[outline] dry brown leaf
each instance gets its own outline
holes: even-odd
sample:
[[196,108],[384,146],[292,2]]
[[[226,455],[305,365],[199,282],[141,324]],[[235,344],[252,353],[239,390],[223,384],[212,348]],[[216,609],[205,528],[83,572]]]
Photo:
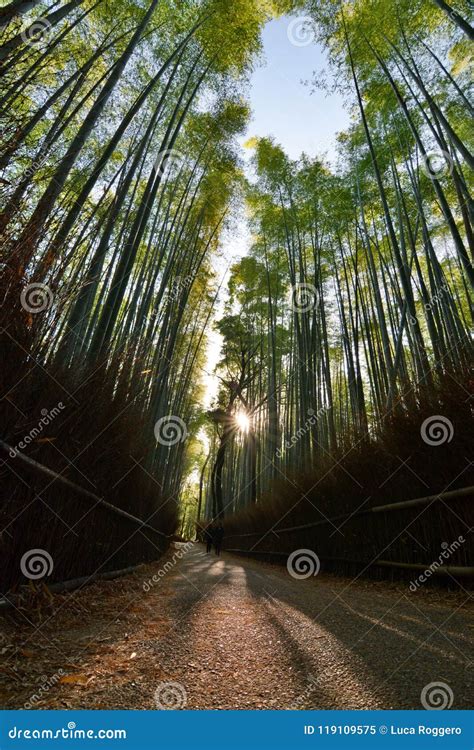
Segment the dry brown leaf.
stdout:
[[59,683],[66,684],[77,684],[86,685],[92,678],[84,674],[69,674],[71,675],[66,675],[60,678]]

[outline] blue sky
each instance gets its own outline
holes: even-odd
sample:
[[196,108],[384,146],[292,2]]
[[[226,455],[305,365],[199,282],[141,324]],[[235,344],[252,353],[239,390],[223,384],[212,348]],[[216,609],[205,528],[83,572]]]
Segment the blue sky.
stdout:
[[[263,31],[263,54],[251,77],[249,96],[253,114],[246,133],[240,140],[242,146],[251,137],[272,135],[291,158],[297,159],[303,151],[310,156],[325,155],[334,163],[336,154],[335,143],[336,134],[349,126],[349,115],[344,108],[342,98],[337,94],[327,95],[318,89],[311,95],[312,86],[304,86],[301,81],[312,80],[313,74],[328,68],[326,55],[320,46],[315,42],[302,46],[294,45],[290,40],[293,17],[284,16],[267,24]],[[246,221],[242,218],[231,230],[225,233],[221,245],[224,258],[218,261],[215,267],[219,282],[225,275],[224,290],[227,282],[226,268],[231,261],[236,261],[246,253],[252,240]],[[218,382],[212,373],[220,355],[221,340],[219,335],[211,329],[208,344],[205,381],[206,391],[206,403],[210,404],[217,391]],[[243,153],[248,161],[252,151],[243,149]],[[304,39],[304,30],[298,40]],[[217,308],[222,306],[222,296]]]
[[253,112],[253,117],[248,129],[248,135],[266,136],[272,134],[291,158],[297,158],[303,151],[312,156],[326,152],[331,160],[335,155],[335,133],[348,128],[349,116],[343,106],[343,101],[339,94],[326,95],[319,88],[311,95],[312,86],[303,86],[301,80],[311,80],[314,74],[328,68],[326,56],[322,48],[314,41],[304,46],[297,46],[291,43],[293,18],[285,16],[267,24],[263,32],[264,56],[259,66],[255,69],[251,78],[250,100]]
[[[273,136],[291,158],[297,159],[303,151],[310,156],[325,156],[334,164],[336,160],[336,134],[349,126],[349,115],[344,106],[342,97],[336,93],[329,95],[311,85],[304,85],[302,81],[312,81],[313,77],[328,67],[325,51],[303,30],[296,38],[297,44],[292,44],[296,32],[292,32],[292,24],[297,23],[300,17],[284,16],[268,23],[262,32],[263,53],[251,76],[248,94],[252,111],[252,116],[245,134],[240,140],[243,155],[248,163],[252,154],[251,149],[245,149],[244,144],[253,136]],[[246,253],[251,239],[245,221],[241,221],[222,241],[224,257],[236,259]],[[305,38],[309,43],[298,46]],[[247,175],[252,178],[250,167]]]

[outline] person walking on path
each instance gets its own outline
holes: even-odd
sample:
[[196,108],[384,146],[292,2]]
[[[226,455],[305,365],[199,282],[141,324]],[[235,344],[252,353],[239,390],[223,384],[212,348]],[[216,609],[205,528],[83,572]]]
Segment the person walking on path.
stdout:
[[212,548],[214,532],[212,525],[211,525],[204,530],[204,540],[206,544],[206,552],[209,553],[211,552]]
[[220,556],[221,549],[224,532],[223,524],[219,524],[214,530],[213,537],[216,556]]

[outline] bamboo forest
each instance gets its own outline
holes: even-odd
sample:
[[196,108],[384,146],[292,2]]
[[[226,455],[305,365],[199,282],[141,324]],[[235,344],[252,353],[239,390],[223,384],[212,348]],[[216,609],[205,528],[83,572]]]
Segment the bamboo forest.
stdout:
[[[456,708],[467,708],[469,691],[454,663],[462,654],[444,642],[452,660],[443,671],[433,655],[416,654],[419,683],[402,670],[405,693],[390,681],[391,693],[377,692],[363,670],[376,674],[376,639],[347,661],[365,686],[354,691],[287,684],[276,702],[262,686],[246,692],[228,665],[229,687],[208,687],[202,669],[193,683],[174,666],[165,647],[158,660],[175,681],[148,702],[147,677],[134,695],[81,666],[68,629],[105,627],[104,617],[115,623],[148,600],[161,614],[168,611],[161,597],[180,597],[179,571],[200,590],[220,571],[236,578],[229,590],[217,588],[216,613],[252,606],[239,588],[238,570],[248,575],[247,592],[270,607],[306,607],[317,587],[353,585],[354,596],[394,596],[395,589],[437,604],[456,614],[450,638],[466,632],[465,613],[457,610],[474,577],[472,536],[474,496],[472,334],[474,317],[473,58],[472,4],[465,0],[5,0],[0,10],[0,178],[2,398],[0,541],[0,654],[24,682],[0,689],[2,707],[29,705],[37,674],[55,674],[67,655],[67,673],[32,703],[33,707],[72,708],[181,708],[419,708],[421,689],[439,677],[454,695]],[[271,29],[280,32],[269,74],[276,90],[251,94],[271,48]],[[23,665],[37,630],[55,642],[60,631],[62,657],[39,650]],[[295,101],[314,102],[314,120],[286,98],[285,70],[294,75]],[[279,111],[271,130],[255,127],[255,112],[265,114],[272,96]],[[235,645],[246,641],[240,616],[226,626]],[[349,610],[325,624],[348,647],[342,624]],[[320,134],[334,100],[339,108],[326,142]],[[253,569],[269,576],[265,590],[258,589]],[[257,674],[257,636],[247,660]],[[428,581],[421,592],[417,576],[428,568]],[[186,627],[175,653],[184,653]],[[286,578],[296,591],[286,596]]]

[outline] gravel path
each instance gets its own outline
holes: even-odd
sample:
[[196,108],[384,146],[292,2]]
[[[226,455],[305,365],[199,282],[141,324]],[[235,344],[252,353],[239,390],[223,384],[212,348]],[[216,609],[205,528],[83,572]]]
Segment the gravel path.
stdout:
[[[0,670],[0,699],[4,706],[19,707],[27,702],[43,708],[149,708],[172,706],[196,709],[373,709],[422,708],[420,696],[424,687],[434,682],[444,683],[443,694],[453,695],[452,708],[471,708],[473,691],[473,610],[467,593],[422,590],[412,594],[407,585],[346,579],[322,574],[307,580],[294,580],[285,569],[226,554],[220,558],[207,554],[196,544],[178,560],[171,549],[166,558],[123,579],[91,585],[73,595],[55,598],[54,609],[32,624],[14,632],[12,619],[0,625],[0,642],[7,666]],[[46,676],[49,684],[56,673],[61,676],[39,693],[39,686]]]

